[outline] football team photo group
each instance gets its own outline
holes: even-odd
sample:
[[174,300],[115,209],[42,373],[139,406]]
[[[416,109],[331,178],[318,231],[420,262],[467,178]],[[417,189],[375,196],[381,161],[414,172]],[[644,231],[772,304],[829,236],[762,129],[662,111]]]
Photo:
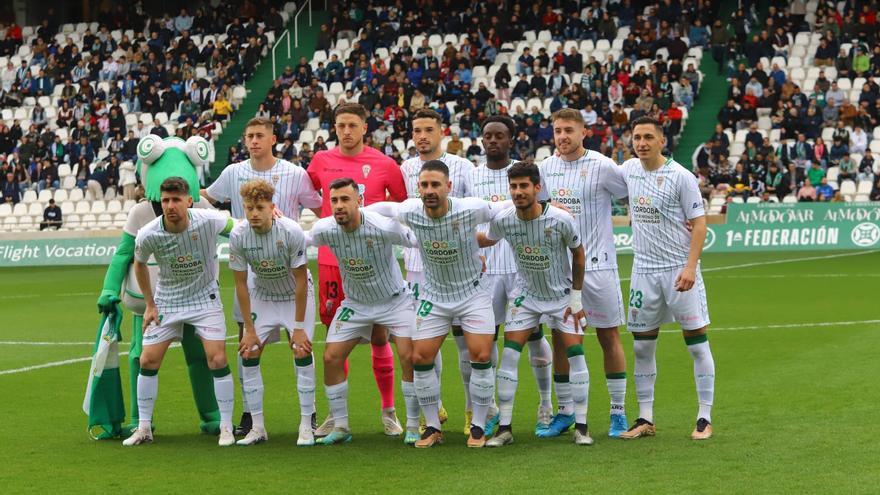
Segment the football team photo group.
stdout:
[[[533,434],[545,439],[569,432],[574,445],[594,445],[588,421],[590,374],[583,346],[601,345],[604,363],[592,363],[594,376],[601,370],[611,401],[609,409],[595,407],[593,414],[611,414],[607,437],[628,440],[655,435],[654,388],[657,376],[656,347],[660,324],[676,322],[692,358],[697,400],[692,440],[711,439],[715,365],[708,341],[709,313],[699,262],[706,235],[705,211],[696,177],[663,153],[665,139],[661,123],[647,116],[630,123],[636,157],[620,165],[582,145],[587,129],[580,111],[561,109],[551,116],[556,153],[538,164],[510,159],[514,122],[504,115],[485,119],[481,135],[488,159],[481,167],[441,149],[441,116],[430,108],[414,112],[410,123],[418,156],[398,164],[365,144],[367,110],[355,103],[337,106],[334,120],[340,146],[317,154],[307,171],[275,157],[272,123],[257,117],[247,123],[244,138],[251,158],[231,165],[200,196],[212,202],[230,201],[232,218],[210,208],[192,208],[194,192],[183,177],[167,177],[159,185],[161,214],[135,232],[133,272],[143,298],[142,339],[135,389],[136,419],[122,445],[133,446],[153,442],[151,418],[157,400],[160,364],[170,344],[189,331],[200,341],[213,386],[220,446],[257,444],[269,440],[263,415],[264,388],[259,358],[269,344],[284,339],[291,349],[300,414],[297,446],[340,444],[353,440],[349,412],[348,356],[360,344],[370,344],[384,432],[420,449],[444,443],[443,423],[449,418],[441,394],[442,344],[451,332],[455,341],[466,398],[464,414],[467,447],[502,447],[514,443],[512,419],[520,358],[526,347],[539,392],[537,411]],[[634,265],[627,309],[622,296],[612,229],[612,199],[628,198],[632,211]],[[237,426],[233,424],[236,391],[226,347],[226,325],[218,282],[221,268],[234,271],[234,314],[240,330],[236,358],[244,412]],[[628,422],[624,400],[628,381],[620,331],[633,333],[633,381],[639,403],[636,420]],[[394,405],[394,344],[400,370],[406,422],[400,423]],[[217,236],[229,236],[229,265],[221,267],[216,254]],[[303,208],[314,209],[321,218],[306,232],[296,222]],[[139,147],[140,159],[148,165],[158,146],[147,136]],[[319,280],[312,280],[306,253],[310,246],[318,248]],[[319,425],[315,394],[324,392],[330,410]],[[317,317],[327,326],[326,335],[315,335]],[[312,349],[315,338],[327,341],[322,354]],[[315,359],[323,360],[323,377],[316,376]],[[595,328],[597,339],[584,338],[588,328]],[[404,271],[394,253],[404,252]]]

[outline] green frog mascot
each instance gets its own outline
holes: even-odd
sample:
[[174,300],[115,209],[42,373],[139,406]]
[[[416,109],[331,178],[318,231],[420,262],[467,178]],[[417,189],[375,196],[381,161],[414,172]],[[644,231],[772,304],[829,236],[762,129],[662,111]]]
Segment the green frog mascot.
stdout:
[[[145,192],[145,199],[135,205],[129,212],[117,250],[111,261],[104,279],[102,291],[97,303],[99,312],[106,314],[114,313],[120,300],[133,315],[130,351],[128,356],[131,405],[131,423],[116,432],[105,432],[103,437],[128,436],[138,425],[137,392],[137,378],[140,370],[139,359],[141,354],[143,314],[145,310],[143,296],[135,276],[133,261],[135,242],[139,229],[162,214],[160,199],[160,184],[169,177],[182,177],[187,181],[192,195],[194,207],[210,207],[207,201],[200,199],[198,170],[208,161],[208,143],[204,138],[195,136],[185,141],[176,137],[162,139],[155,135],[147,135],[140,140],[137,147],[137,167]],[[200,417],[200,429],[206,433],[218,435],[220,416],[214,393],[212,376],[208,367],[203,347],[192,326],[185,326],[182,344],[196,406]],[[154,292],[158,269],[153,261],[150,265],[151,278]]]

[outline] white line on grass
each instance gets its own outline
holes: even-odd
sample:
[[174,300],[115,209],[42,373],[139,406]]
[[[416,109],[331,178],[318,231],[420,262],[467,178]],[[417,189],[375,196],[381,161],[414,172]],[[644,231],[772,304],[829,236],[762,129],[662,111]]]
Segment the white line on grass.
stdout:
[[[710,327],[710,332],[725,331],[734,331],[768,329],[814,328],[842,326],[851,326],[873,324],[880,324],[880,319],[874,319],[870,320],[843,321],[829,322],[801,323],[778,324],[746,326],[728,327]],[[82,357],[14,369],[4,370],[0,370],[0,375],[16,374],[41,369],[88,361],[92,359],[91,357]],[[680,330],[674,329],[660,330],[660,333],[680,333]],[[237,338],[237,335],[228,335],[227,340]],[[124,356],[129,354],[129,352],[119,352],[119,356]],[[324,341],[314,341],[313,344],[324,344]],[[236,346],[238,342],[231,342],[226,345]],[[171,347],[179,347],[179,343],[174,343]],[[447,339],[444,344],[450,343],[451,339]]]
[[[878,253],[880,250],[868,250],[858,252],[827,255],[806,257],[764,261],[740,264],[706,268],[701,268],[701,273],[711,272],[735,269],[778,264],[791,263],[803,261],[809,261],[856,256]],[[621,278],[621,281],[629,281],[632,279],[628,278]]]

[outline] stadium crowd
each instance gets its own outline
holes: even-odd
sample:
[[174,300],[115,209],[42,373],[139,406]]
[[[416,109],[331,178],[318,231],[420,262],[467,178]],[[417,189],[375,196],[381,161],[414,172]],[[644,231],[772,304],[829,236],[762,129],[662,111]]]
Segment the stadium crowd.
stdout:
[[[392,2],[372,2],[367,9],[355,2],[340,2],[333,7],[330,23],[322,26],[313,61],[303,57],[295,67],[287,67],[268,92],[258,115],[274,118],[282,157],[307,167],[313,154],[334,140],[331,117],[334,102],[359,102],[370,110],[368,144],[401,161],[415,153],[404,144],[410,139],[407,116],[420,108],[432,107],[443,115],[448,151],[477,161],[483,152],[476,139],[484,118],[501,113],[511,115],[518,125],[513,154],[518,159],[534,159],[544,146],[545,156],[553,152],[549,113],[564,107],[580,109],[590,129],[584,145],[621,161],[631,157],[626,123],[641,115],[652,115],[664,123],[670,147],[674,146],[687,111],[694,105],[701,77],[690,47],[707,47],[706,28],[719,2],[665,1],[640,9],[627,0],[619,2],[562,2],[557,6],[525,1],[512,1],[503,12],[495,2],[477,2],[461,10],[449,10],[449,6],[410,6]],[[228,151],[230,163],[247,157],[240,145]]]
[[880,163],[876,162],[876,154],[880,149],[880,88],[875,79],[880,75],[880,40],[878,30],[876,1],[828,2],[824,1],[772,1],[765,19],[757,20],[750,11],[738,10],[727,29],[715,29],[710,38],[713,56],[729,82],[727,101],[717,114],[718,126],[694,154],[692,160],[700,178],[705,197],[728,196],[727,201],[853,201],[880,200]]
[[3,113],[0,123],[0,174],[3,178],[2,201],[17,204],[30,189],[38,192],[60,188],[67,175],[66,189],[80,188],[89,198],[107,199],[120,195],[133,200],[138,179],[133,166],[137,141],[146,134],[186,138],[198,134],[210,140],[220,129],[218,123],[229,117],[235,109],[233,89],[250,77],[284,22],[283,2],[265,0],[254,2],[199,3],[174,15],[148,15],[140,4],[119,4],[101,9],[96,22],[61,25],[53,8],[39,26],[22,28],[14,24],[0,27],[0,107]]

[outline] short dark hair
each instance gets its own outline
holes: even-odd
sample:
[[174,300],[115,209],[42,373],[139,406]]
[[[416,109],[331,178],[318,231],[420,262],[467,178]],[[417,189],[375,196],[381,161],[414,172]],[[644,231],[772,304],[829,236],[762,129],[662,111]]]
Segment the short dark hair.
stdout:
[[637,125],[651,125],[655,126],[656,130],[662,134],[663,130],[662,125],[659,120],[649,116],[642,116],[633,120],[630,125],[630,129],[634,130]]
[[435,171],[443,173],[448,179],[449,176],[449,170],[447,165],[443,161],[439,160],[429,160],[422,165],[420,172],[431,171]]
[[169,177],[162,182],[160,186],[160,192],[168,192],[182,194],[189,194],[190,190],[189,185],[186,180],[180,177]]
[[334,119],[338,118],[341,114],[352,114],[358,116],[362,121],[366,122],[368,115],[367,111],[364,106],[358,103],[345,103],[338,105],[334,112]]
[[482,124],[481,131],[485,129],[488,124],[495,123],[499,123],[504,125],[508,129],[509,135],[511,138],[516,135],[516,127],[515,123],[511,117],[504,115],[493,115],[488,117],[484,120]]
[[357,191],[359,192],[359,187],[355,180],[351,178],[347,177],[341,177],[343,178],[338,178],[332,181],[329,186],[329,190],[333,190],[351,186]]
[[541,180],[540,174],[538,166],[533,163],[525,162],[517,162],[511,166],[511,167],[508,171],[508,179],[520,178],[525,177],[531,181],[534,186],[540,184]]
[[418,119],[426,118],[435,120],[438,124],[442,124],[442,118],[438,112],[430,108],[421,108],[412,114],[411,121]]

